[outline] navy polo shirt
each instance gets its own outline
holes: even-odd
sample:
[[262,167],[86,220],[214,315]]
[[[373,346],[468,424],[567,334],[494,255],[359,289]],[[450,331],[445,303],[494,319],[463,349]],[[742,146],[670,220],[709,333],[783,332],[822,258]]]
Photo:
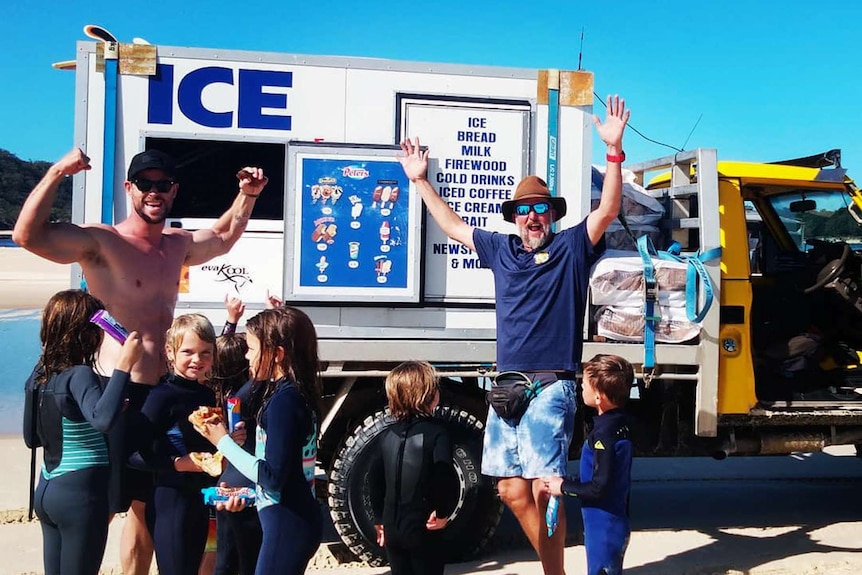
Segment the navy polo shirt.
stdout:
[[594,247],[589,239],[585,219],[576,226],[552,235],[548,244],[536,251],[526,251],[519,236],[491,232],[476,228],[473,233],[473,242],[481,263],[493,271],[495,283],[497,338],[497,369],[527,371],[576,371],[581,361],[583,328],[590,267],[604,250],[604,238]]

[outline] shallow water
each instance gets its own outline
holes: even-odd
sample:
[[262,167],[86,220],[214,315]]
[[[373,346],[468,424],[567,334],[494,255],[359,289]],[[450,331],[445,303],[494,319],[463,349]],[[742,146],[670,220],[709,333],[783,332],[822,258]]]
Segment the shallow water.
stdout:
[[21,435],[24,397],[24,384],[38,358],[40,350],[39,336],[40,310],[0,310],[0,398],[0,435]]

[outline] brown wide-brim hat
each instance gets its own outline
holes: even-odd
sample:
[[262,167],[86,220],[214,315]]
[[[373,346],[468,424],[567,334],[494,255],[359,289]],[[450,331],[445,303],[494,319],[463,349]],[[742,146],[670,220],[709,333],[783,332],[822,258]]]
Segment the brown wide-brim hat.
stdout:
[[564,198],[552,196],[544,180],[534,175],[530,175],[522,179],[516,189],[513,199],[503,202],[501,206],[502,214],[505,221],[514,222],[514,212],[515,206],[519,203],[527,201],[548,201],[556,214],[557,221],[566,215],[567,207],[566,202]]

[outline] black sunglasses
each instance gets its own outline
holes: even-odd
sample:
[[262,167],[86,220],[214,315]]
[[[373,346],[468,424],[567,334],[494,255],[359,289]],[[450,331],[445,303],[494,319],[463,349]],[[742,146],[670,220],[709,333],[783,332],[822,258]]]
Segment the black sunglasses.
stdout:
[[141,192],[150,192],[154,186],[158,193],[167,193],[175,183],[173,180],[152,180],[144,178],[137,178],[132,181]]
[[538,215],[544,214],[550,210],[550,204],[547,202],[539,202],[534,204],[520,204],[515,207],[515,213],[519,216],[528,216],[531,210]]

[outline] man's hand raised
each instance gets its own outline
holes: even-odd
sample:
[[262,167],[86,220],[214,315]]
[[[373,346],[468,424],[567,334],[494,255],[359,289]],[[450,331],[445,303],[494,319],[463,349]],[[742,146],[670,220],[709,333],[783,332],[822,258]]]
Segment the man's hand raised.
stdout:
[[84,154],[80,148],[75,148],[53,165],[57,170],[64,175],[72,176],[82,171],[90,170],[92,167],[90,164],[90,158]]
[[263,169],[254,167],[245,167],[237,173],[240,192],[249,197],[258,197],[268,182],[268,178],[264,174]]
[[625,100],[616,95],[612,96],[607,96],[607,112],[605,121],[603,124],[598,117],[594,115],[593,118],[598,134],[604,143],[610,148],[614,149],[613,153],[619,153],[622,149],[622,140],[624,131],[630,116],[630,111],[625,108]]
[[411,182],[414,182],[426,179],[428,164],[428,150],[422,151],[420,148],[419,138],[415,137],[415,143],[411,142],[409,138],[400,143],[403,154],[396,157],[400,162],[406,175]]

